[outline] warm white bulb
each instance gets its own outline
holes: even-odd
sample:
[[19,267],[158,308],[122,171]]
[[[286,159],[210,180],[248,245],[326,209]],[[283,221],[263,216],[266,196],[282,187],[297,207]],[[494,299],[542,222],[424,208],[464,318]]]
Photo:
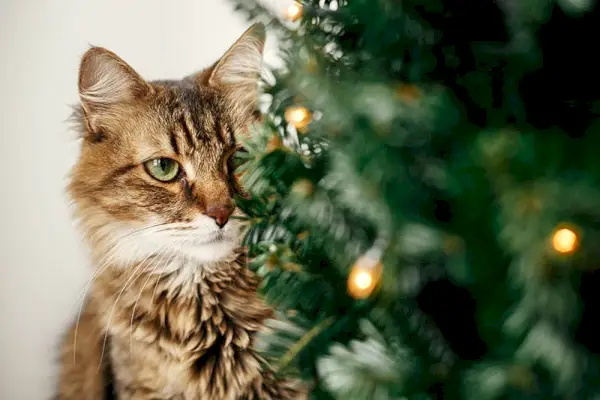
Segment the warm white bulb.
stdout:
[[308,109],[302,106],[293,106],[285,110],[285,117],[286,121],[298,129],[301,129],[307,126],[311,121],[311,115]]
[[372,285],[373,281],[372,275],[365,271],[362,271],[355,275],[355,284],[357,288],[363,290],[367,289]]
[[301,122],[305,119],[306,115],[306,111],[303,109],[295,109],[291,114],[291,121],[296,123]]
[[574,251],[577,247],[578,243],[578,239],[577,234],[572,230],[567,228],[563,228],[556,231],[553,236],[552,241],[553,246],[555,250],[561,253],[570,253]]
[[381,257],[381,251],[377,246],[368,250],[365,254],[358,258],[356,262],[353,266],[348,277],[347,286],[348,293],[355,299],[365,299],[372,295],[379,285],[383,267],[380,261]]
[[300,18],[302,14],[302,7],[298,2],[294,1],[292,4],[287,7],[285,15],[288,20],[294,21]]

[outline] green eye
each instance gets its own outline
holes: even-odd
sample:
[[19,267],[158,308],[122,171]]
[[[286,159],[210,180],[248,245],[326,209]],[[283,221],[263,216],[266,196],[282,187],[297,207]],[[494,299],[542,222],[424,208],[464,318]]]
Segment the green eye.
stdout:
[[162,182],[168,182],[174,180],[179,174],[180,168],[179,164],[175,160],[167,158],[159,158],[151,160],[144,163],[145,168],[149,175],[158,180]]

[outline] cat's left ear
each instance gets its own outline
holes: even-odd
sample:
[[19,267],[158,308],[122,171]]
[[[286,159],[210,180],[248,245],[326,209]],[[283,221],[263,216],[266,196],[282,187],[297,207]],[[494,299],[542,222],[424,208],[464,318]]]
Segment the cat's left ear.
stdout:
[[235,102],[239,102],[243,107],[254,108],[258,99],[258,84],[260,77],[263,59],[263,53],[266,36],[266,31],[263,24],[255,23],[243,33],[240,37],[213,66],[197,75],[198,82],[203,85],[224,88]]

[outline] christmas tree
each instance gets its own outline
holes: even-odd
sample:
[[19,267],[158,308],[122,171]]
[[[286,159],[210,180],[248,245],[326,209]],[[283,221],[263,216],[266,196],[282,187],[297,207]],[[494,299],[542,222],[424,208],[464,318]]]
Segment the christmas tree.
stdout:
[[600,63],[590,44],[594,41],[600,9],[592,1],[548,0],[442,2],[438,0],[307,0],[289,3],[282,18],[255,0],[237,0],[236,9],[278,34],[284,64],[264,77],[264,119],[240,153],[238,172],[249,195],[235,199],[247,216],[249,265],[262,279],[261,292],[278,313],[259,344],[266,361],[279,374],[297,374],[312,384],[315,399],[600,399],[599,332],[593,319],[600,314],[594,304],[600,251],[600,138],[597,113],[600,108]]

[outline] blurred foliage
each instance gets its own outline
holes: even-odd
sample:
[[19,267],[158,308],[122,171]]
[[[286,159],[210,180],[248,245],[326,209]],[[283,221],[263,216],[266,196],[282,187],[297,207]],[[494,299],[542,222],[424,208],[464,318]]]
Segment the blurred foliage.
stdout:
[[[280,372],[300,374],[315,385],[313,399],[600,399],[598,307],[597,300],[600,252],[600,146],[599,123],[600,63],[589,45],[596,36],[600,10],[592,0],[521,0],[446,2],[439,0],[303,0],[301,19],[292,22],[278,17],[256,0],[236,0],[236,8],[252,20],[261,21],[279,36],[284,66],[264,78],[265,119],[245,144],[243,181],[249,195],[236,201],[249,225],[245,238],[251,260],[250,266],[263,280],[261,291],[279,313],[259,342],[260,350]],[[358,258],[375,248],[382,252],[383,273],[373,296],[355,300],[347,291],[348,277]],[[552,235],[562,226],[576,234],[572,251],[558,252]],[[288,122],[285,113],[293,107],[300,107],[311,116],[302,125]]]

